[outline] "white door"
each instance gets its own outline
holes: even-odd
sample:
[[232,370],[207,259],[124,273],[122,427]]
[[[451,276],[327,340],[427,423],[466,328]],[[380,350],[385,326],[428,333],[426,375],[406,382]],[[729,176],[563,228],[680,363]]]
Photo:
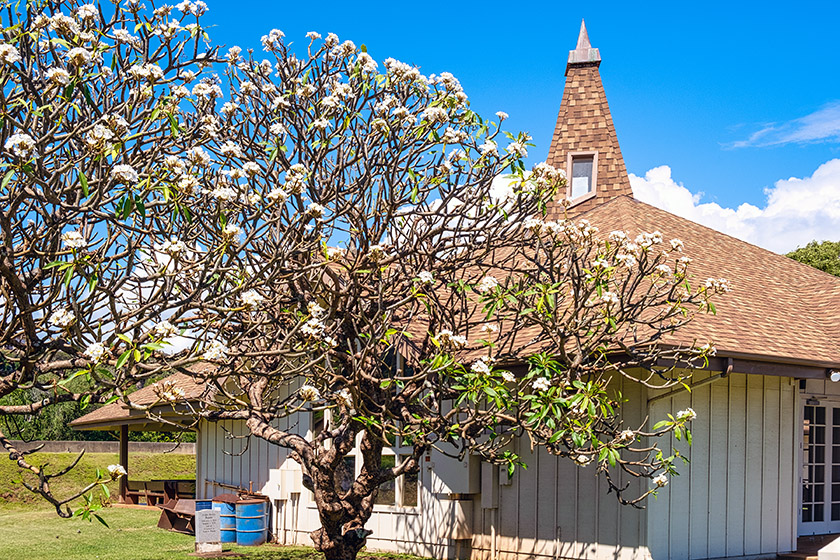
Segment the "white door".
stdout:
[[812,399],[810,404],[804,404],[803,424],[801,490],[801,505],[799,519],[799,536],[834,533],[840,532],[840,403],[822,402],[818,404]]

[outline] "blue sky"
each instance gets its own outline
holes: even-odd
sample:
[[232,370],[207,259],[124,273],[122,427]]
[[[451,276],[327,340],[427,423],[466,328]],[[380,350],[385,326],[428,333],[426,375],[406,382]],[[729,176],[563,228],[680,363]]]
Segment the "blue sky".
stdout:
[[[568,50],[574,48],[581,18],[585,17],[593,46],[601,49],[601,72],[628,171],[643,179],[650,169],[668,165],[670,184],[661,170],[656,176],[660,205],[679,213],[667,199],[680,184],[692,195],[694,209],[681,212],[701,222],[700,215],[718,212],[708,225],[720,228],[743,203],[768,211],[780,180],[811,177],[820,166],[840,156],[840,15],[840,2],[707,2],[701,3],[649,2],[459,2],[441,3],[228,1],[208,0],[210,10],[204,23],[217,25],[210,32],[214,42],[260,49],[259,37],[276,27],[304,49],[306,31],[335,32],[342,38],[365,44],[378,62],[391,57],[420,66],[425,74],[450,71],[460,79],[476,111],[489,115],[500,109],[509,113],[508,130],[529,130],[537,144],[531,155],[532,164],[545,159],[561,98]],[[799,228],[796,224],[771,223],[764,214],[757,226],[750,207],[737,224],[749,230]],[[794,248],[765,240],[786,231],[738,235],[776,251]],[[795,236],[797,245],[805,242],[808,235],[829,238],[832,231],[817,227]],[[836,171],[837,200],[825,201],[829,207],[838,206],[836,239],[840,239],[840,170]]]

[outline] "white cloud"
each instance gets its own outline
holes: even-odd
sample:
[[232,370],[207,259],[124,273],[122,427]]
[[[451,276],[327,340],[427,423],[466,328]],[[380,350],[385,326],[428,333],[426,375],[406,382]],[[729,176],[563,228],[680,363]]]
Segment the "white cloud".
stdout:
[[765,190],[766,202],[762,208],[745,203],[734,209],[723,207],[713,202],[701,202],[704,193],[694,193],[671,177],[671,167],[662,166],[651,169],[642,178],[630,173],[630,180],[636,198],[644,202],[759,246],[781,253],[787,252],[814,240],[840,240],[840,159],[833,159],[821,165],[810,177],[779,180],[772,187]]
[[734,142],[728,145],[733,148],[750,147],[763,147],[794,143],[807,143],[823,141],[840,141],[840,101],[835,101],[806,116],[783,123],[773,123],[765,125],[759,130],[751,134],[747,139]]

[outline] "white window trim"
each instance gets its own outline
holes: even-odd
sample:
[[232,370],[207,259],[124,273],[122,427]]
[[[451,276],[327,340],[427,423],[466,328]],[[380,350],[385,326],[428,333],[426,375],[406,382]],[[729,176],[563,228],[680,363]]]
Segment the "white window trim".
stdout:
[[[572,206],[591,198],[595,197],[598,190],[598,151],[576,151],[567,153],[566,169],[567,183],[567,189],[565,195],[571,202]],[[589,192],[574,199],[571,198],[572,188],[572,166],[573,158],[582,156],[584,157],[593,156],[592,188]]]

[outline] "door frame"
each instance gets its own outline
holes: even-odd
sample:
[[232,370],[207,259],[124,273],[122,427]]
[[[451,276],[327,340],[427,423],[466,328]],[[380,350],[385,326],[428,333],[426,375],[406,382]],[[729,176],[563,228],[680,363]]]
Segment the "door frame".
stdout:
[[[831,477],[832,457],[832,446],[839,443],[833,441],[833,408],[840,408],[840,396],[831,396],[811,394],[798,392],[798,417],[796,441],[799,447],[795,480],[797,497],[796,498],[797,510],[795,518],[797,537],[816,535],[830,534],[840,532],[840,521],[831,521],[831,500],[832,483],[840,483],[840,480],[834,482]],[[803,473],[805,465],[804,432],[805,406],[821,406],[826,408],[825,431],[825,459],[826,471],[824,477],[824,492],[823,496],[824,512],[824,522],[807,522],[807,526],[802,522],[803,504]],[[812,398],[817,399],[820,403],[809,405],[807,401]]]

